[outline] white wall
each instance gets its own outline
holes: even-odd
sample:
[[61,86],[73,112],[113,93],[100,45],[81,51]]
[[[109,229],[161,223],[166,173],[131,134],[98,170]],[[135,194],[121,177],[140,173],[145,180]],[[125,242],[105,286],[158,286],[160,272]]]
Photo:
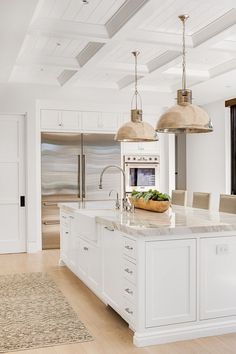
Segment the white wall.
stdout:
[[[40,184],[40,166],[38,162],[40,160],[39,131],[40,131],[39,118],[36,114],[36,100],[45,101],[45,107],[49,101],[49,107],[69,109],[95,110],[121,112],[125,112],[130,110],[130,103],[132,92],[130,89],[121,91],[106,89],[99,89],[60,87],[20,84],[2,84],[0,87],[0,112],[5,113],[27,113],[27,176],[27,209],[28,251],[33,252],[39,250],[40,246],[40,220],[38,216],[40,215],[40,196],[38,192]],[[145,112],[150,113],[155,112],[158,119],[162,106],[170,105],[171,102],[169,94],[156,94],[145,92],[142,95],[143,101],[144,119],[145,117]]]
[[220,193],[229,193],[229,144],[230,144],[228,131],[229,127],[229,114],[224,101],[217,101],[201,107],[206,110],[211,117],[214,129],[212,133],[188,135],[186,147],[187,153],[187,179],[188,201],[189,205],[191,205],[193,191],[200,192],[212,192],[211,208],[214,210],[218,210],[219,196]]

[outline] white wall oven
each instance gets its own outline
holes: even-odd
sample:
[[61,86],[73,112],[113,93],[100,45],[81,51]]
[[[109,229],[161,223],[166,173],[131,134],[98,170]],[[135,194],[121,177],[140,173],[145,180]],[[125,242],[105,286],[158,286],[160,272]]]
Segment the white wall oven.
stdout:
[[160,172],[159,171],[160,160],[159,155],[124,155],[124,168],[126,176],[126,192],[129,193],[133,190],[143,191],[147,191],[150,189],[159,189]]

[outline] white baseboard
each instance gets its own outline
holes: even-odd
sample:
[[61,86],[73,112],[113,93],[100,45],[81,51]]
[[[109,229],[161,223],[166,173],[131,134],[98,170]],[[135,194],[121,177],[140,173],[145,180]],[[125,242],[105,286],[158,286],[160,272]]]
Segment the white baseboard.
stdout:
[[28,242],[27,245],[27,253],[35,253],[41,251],[41,249],[37,243],[38,242]]
[[142,347],[152,345],[162,344],[172,342],[195,339],[197,338],[211,336],[236,332],[236,320],[232,321],[224,321],[212,323],[205,323],[203,324],[199,323],[195,325],[188,327],[183,327],[176,329],[169,329],[157,331],[139,333],[137,332],[134,333],[133,342],[137,347]]

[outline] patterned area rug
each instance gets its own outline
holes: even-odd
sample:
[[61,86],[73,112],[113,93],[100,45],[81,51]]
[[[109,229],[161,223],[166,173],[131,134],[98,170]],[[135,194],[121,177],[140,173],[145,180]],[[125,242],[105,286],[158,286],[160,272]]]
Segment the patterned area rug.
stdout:
[[0,276],[0,353],[19,350],[64,344],[88,341],[94,340],[88,332],[85,326],[80,320],[52,279],[45,273],[24,273],[19,274]]

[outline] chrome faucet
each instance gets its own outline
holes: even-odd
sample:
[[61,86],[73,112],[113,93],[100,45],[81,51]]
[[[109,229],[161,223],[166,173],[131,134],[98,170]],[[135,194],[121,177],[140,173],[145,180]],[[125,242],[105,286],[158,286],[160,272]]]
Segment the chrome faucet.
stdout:
[[104,168],[103,169],[100,175],[99,189],[101,189],[103,188],[102,184],[102,180],[104,172],[108,169],[112,168],[116,168],[117,169],[122,173],[123,177],[123,187],[122,204],[122,209],[126,211],[131,211],[132,209],[131,203],[129,201],[126,196],[126,189],[125,191],[126,184],[125,177],[125,173],[123,169],[117,165],[109,165]]

